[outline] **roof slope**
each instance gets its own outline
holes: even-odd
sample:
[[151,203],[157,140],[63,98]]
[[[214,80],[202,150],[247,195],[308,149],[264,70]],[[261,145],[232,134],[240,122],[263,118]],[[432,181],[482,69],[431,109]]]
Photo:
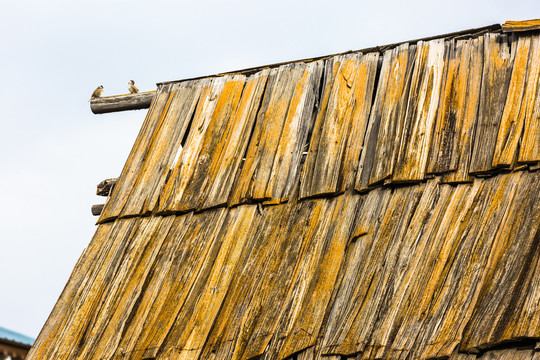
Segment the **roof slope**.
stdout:
[[400,44],[385,50],[344,54],[309,62],[297,62],[243,74],[233,74],[160,85],[122,174],[102,213],[96,233],[80,260],[27,359],[282,359],[292,356],[300,360],[342,356],[361,359],[469,358],[460,352],[486,351],[485,358],[539,358],[533,342],[500,350],[494,347],[509,341],[540,338],[540,93],[540,36],[539,32],[507,33],[491,32]]
[[13,342],[19,344],[26,345],[30,345],[30,346],[34,343],[34,339],[25,335],[16,332],[2,327],[0,327],[0,341],[6,340],[10,342]]

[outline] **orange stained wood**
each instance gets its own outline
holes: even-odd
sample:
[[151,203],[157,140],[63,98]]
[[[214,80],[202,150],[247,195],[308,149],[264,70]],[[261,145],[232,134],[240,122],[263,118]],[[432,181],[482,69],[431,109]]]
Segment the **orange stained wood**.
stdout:
[[524,124],[533,121],[532,117],[532,113],[536,96],[539,71],[538,62],[530,59],[537,59],[540,55],[540,37],[536,36],[533,38],[527,37],[523,37],[518,40],[518,45],[517,54],[513,66],[513,71],[504,111],[499,130],[495,151],[493,158],[493,166],[508,167],[512,166],[517,154],[518,148],[518,143],[521,138]]
[[133,357],[142,357],[144,345],[142,335],[153,322],[153,317],[158,315],[159,304],[167,298],[167,291],[171,277],[170,270],[181,265],[176,263],[178,260],[177,254],[181,251],[182,244],[187,250],[187,245],[180,240],[190,228],[189,223],[192,218],[192,214],[188,214],[183,216],[175,217],[169,232],[166,237],[153,266],[154,269],[158,268],[167,269],[166,271],[151,271],[146,280],[147,285],[140,297],[139,303],[133,311],[131,317],[134,321],[127,321],[124,325],[123,335],[121,341],[116,344],[109,344],[108,353],[115,352],[113,358],[119,357],[123,354],[132,354]]
[[293,97],[295,89],[302,80],[306,66],[305,64],[295,64],[281,67],[277,70],[271,72],[260,110],[246,154],[246,159],[230,199],[231,205],[250,199],[266,199],[267,187],[276,157],[280,139],[287,119],[289,104]]
[[320,142],[322,147],[326,145],[321,135],[324,130],[324,119],[328,110],[332,92],[334,80],[339,72],[341,65],[341,60],[338,56],[338,58],[327,60],[325,64],[325,74],[324,72],[325,81],[321,85],[322,93],[322,97],[319,101],[319,105],[317,111],[317,116],[313,130],[305,163],[302,170],[301,178],[300,197],[308,197],[311,195],[312,181],[316,180],[312,173],[314,170],[319,154],[319,144]]
[[154,210],[168,174],[168,171],[156,171],[156,169],[169,169],[173,163],[176,151],[181,146],[181,142],[188,127],[191,118],[200,95],[200,87],[195,84],[188,83],[183,86],[173,85],[167,105],[163,111],[159,125],[154,134],[138,176],[128,200],[121,211],[120,216],[136,213],[150,213]]
[[[341,263],[347,243],[348,231],[352,222],[358,199],[346,196],[341,196],[329,203],[330,208],[326,211],[332,215],[322,219],[321,227],[314,239],[315,241],[308,253],[300,271],[305,273],[302,277],[310,282],[303,284],[297,284],[306,288],[306,293],[300,303],[291,304],[296,308],[294,320],[290,322],[292,326],[287,330],[288,336],[282,347],[279,358],[285,358],[307,347],[314,345],[324,318],[324,310],[327,306],[334,288],[339,269],[337,265]],[[312,269],[318,269],[315,273]]]
[[288,118],[289,107],[293,98],[295,89],[298,83],[301,83],[305,69],[305,64],[300,64],[277,76],[276,85],[269,103],[265,111],[264,119],[260,118],[263,123],[257,129],[261,130],[258,135],[257,148],[256,153],[258,165],[254,173],[255,175],[251,182],[248,192],[250,198],[257,199],[268,199],[267,185],[271,181],[272,169],[277,157],[281,156],[278,152],[279,143]]
[[142,352],[141,358],[156,357],[164,343],[168,333],[161,329],[171,329],[178,320],[182,321],[187,311],[180,311],[185,308],[192,309],[193,305],[192,298],[194,293],[201,291],[221,244],[215,241],[228,213],[222,209],[211,210],[198,215],[194,215],[187,225],[187,230],[177,237],[178,247],[172,258],[172,266],[166,270],[167,277],[151,310],[152,316],[144,323],[146,324],[136,343],[138,351]]
[[363,55],[360,59],[353,95],[352,112],[348,126],[344,131],[347,135],[344,141],[344,147],[341,167],[336,190],[339,192],[343,192],[353,186],[357,175],[359,158],[361,153],[368,124],[373,94],[375,87],[375,80],[379,58],[379,53],[369,53]]
[[540,86],[538,86],[540,79],[540,62],[536,60],[540,57],[539,51],[540,47],[540,36],[537,35],[532,38],[533,50],[530,55],[526,92],[520,115],[520,121],[523,117],[524,126],[518,159],[519,163],[527,163],[540,161]]
[[[460,78],[459,85],[463,84],[463,87],[459,86],[455,91],[466,94],[464,98],[458,97],[464,101],[456,104],[458,108],[457,113],[463,116],[462,121],[458,118],[455,127],[455,146],[451,153],[452,160],[450,164],[451,169],[456,169],[455,172],[447,174],[443,177],[444,181],[450,183],[460,183],[473,181],[468,173],[470,160],[474,142],[474,132],[477,120],[477,115],[479,103],[481,86],[483,62],[483,37],[478,37],[480,38],[458,41],[457,46],[465,48],[462,52],[459,67]],[[440,150],[432,146],[433,152],[442,152],[443,154],[449,150]],[[461,76],[466,76],[466,80],[461,83]],[[463,111],[459,110],[463,107]],[[444,146],[443,142],[440,146]]]
[[[403,119],[405,114],[406,108],[407,95],[406,86],[410,86],[407,82],[407,76],[411,72],[413,68],[416,46],[410,46],[407,44],[403,44],[391,51],[385,52],[383,60],[389,61],[385,75],[386,82],[379,87],[381,93],[379,98],[380,104],[377,104],[377,108],[372,110],[372,117],[369,121],[378,121],[380,122],[376,143],[376,148],[373,157],[373,167],[369,176],[369,185],[379,183],[392,175],[400,144],[403,127]],[[364,167],[364,171],[368,169]]]
[[475,131],[475,142],[471,156],[469,173],[483,173],[491,170],[493,155],[496,145],[498,131],[503,113],[511,75],[511,67],[515,53],[510,52],[509,42],[515,43],[515,39],[511,38],[504,34],[503,35],[489,34],[484,34],[484,61],[480,100],[478,112],[478,118]]
[[203,195],[205,200],[201,202],[200,208],[208,208],[228,203],[227,202],[248,144],[249,138],[255,121],[258,108],[266,83],[268,77],[269,71],[263,71],[262,73],[252,76],[247,80],[237,109],[230,121],[228,121],[228,127],[223,135],[223,147],[219,155],[216,153],[212,154],[214,159],[211,168],[217,169],[208,174],[209,178],[209,185]]
[[359,59],[361,55],[345,55],[337,60],[335,65],[338,69],[333,79],[331,86],[327,88],[330,94],[324,97],[327,102],[323,107],[327,110],[319,116],[315,125],[317,132],[312,139],[311,146],[317,147],[308,156],[316,156],[314,160],[308,159],[310,166],[306,168],[306,173],[304,177],[309,177],[310,189],[303,189],[302,196],[310,196],[336,192],[338,183],[342,159],[347,141],[347,136],[337,136],[337,134],[345,134],[349,128],[355,99],[353,95],[359,68]]
[[196,165],[188,185],[178,206],[175,210],[180,211],[197,210],[200,206],[208,187],[214,179],[218,160],[224,146],[225,133],[230,119],[234,117],[245,83],[245,76],[232,76],[225,84],[223,90],[218,99],[209,124],[204,135],[201,148]]
[[266,188],[265,198],[274,199],[281,201],[288,198],[292,191],[298,174],[300,171],[300,162],[304,152],[308,134],[313,129],[312,117],[315,94],[320,83],[323,67],[323,63],[320,61],[306,65],[302,78],[297,84],[291,99],[284,124],[282,132],[273,162],[271,171]]
[[470,57],[468,56],[470,49],[468,46],[463,46],[464,41],[459,41],[455,42],[447,42],[446,47],[445,66],[440,98],[431,147],[430,158],[428,159],[427,172],[438,174],[455,170],[457,163],[452,156],[458,154],[457,148],[458,132],[461,128],[462,123],[467,86],[468,71],[463,70],[468,70]]
[[177,359],[188,359],[197,358],[200,352],[213,323],[205,320],[209,318],[214,319],[220,308],[236,269],[236,264],[243,250],[244,245],[250,234],[249,230],[255,218],[256,206],[243,206],[230,211],[225,222],[230,226],[219,233],[218,238],[222,244],[213,265],[204,289],[198,298],[190,317],[188,314],[187,322],[178,324],[173,328],[169,340],[164,344],[168,350],[163,353],[163,357],[167,358],[172,355]]
[[540,30],[540,19],[532,19],[534,20],[518,21],[506,21],[502,26],[502,31],[505,32],[520,32],[525,31]]

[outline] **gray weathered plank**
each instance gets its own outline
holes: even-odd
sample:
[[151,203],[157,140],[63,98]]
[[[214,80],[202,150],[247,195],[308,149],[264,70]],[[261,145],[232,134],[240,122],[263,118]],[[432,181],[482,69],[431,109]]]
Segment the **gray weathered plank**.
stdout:
[[434,40],[426,43],[418,42],[417,47],[414,70],[412,77],[406,111],[402,128],[401,138],[399,142],[399,151],[392,177],[392,182],[407,182],[423,180],[425,176],[437,109],[439,102],[440,90],[444,65],[445,45],[443,40]]
[[206,133],[219,97],[221,96],[227,77],[218,77],[220,78],[209,79],[203,84],[201,84],[201,93],[191,125],[191,129],[184,144],[175,157],[172,166],[170,175],[161,192],[159,201],[158,212],[164,212],[179,211],[184,194],[193,176],[202,147],[203,139]]

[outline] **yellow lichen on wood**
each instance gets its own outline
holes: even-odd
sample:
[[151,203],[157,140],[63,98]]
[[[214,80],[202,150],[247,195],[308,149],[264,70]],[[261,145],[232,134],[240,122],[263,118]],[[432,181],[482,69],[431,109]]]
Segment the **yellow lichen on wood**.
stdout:
[[540,30],[540,19],[532,19],[534,20],[518,21],[506,21],[502,26],[502,31],[505,32],[520,32],[525,31]]
[[515,161],[518,149],[518,144],[522,135],[523,126],[533,121],[532,116],[536,97],[539,72],[539,65],[537,60],[540,56],[540,36],[532,37],[521,37],[518,41],[516,53],[510,85],[505,107],[499,130],[495,151],[492,163],[494,167],[511,167]]
[[[452,158],[449,168],[456,171],[443,175],[443,182],[456,183],[471,182],[472,180],[469,174],[469,167],[474,141],[474,133],[477,120],[477,115],[480,97],[483,63],[483,37],[465,40],[459,40],[456,45],[463,48],[459,62],[459,85],[463,85],[463,87],[459,86],[456,91],[466,94],[462,102],[460,101],[456,104],[458,111],[463,117],[455,127],[456,131],[454,145],[455,146],[452,150]],[[448,150],[437,149],[433,147],[433,152],[442,151],[443,153]],[[461,81],[461,76],[466,76],[466,80]]]

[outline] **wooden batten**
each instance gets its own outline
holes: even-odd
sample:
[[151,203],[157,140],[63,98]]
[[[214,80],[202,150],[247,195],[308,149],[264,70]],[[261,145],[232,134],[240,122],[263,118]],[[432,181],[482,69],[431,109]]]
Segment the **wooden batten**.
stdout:
[[540,30],[540,19],[533,19],[535,20],[517,21],[506,21],[502,26],[502,31],[505,32],[519,32],[536,30]]
[[94,114],[99,114],[131,110],[146,109],[150,107],[151,102],[155,95],[155,91],[151,91],[142,93],[110,96],[90,99],[90,108]]

